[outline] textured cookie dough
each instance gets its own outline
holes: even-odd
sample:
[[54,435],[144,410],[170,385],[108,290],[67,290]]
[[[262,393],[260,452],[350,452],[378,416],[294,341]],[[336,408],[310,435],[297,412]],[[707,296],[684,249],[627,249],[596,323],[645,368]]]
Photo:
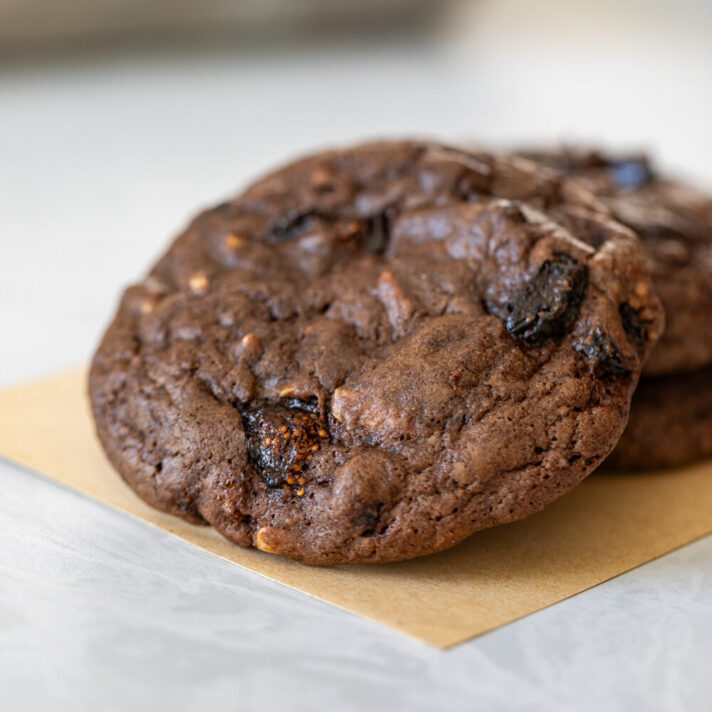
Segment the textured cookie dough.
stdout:
[[662,328],[662,315],[637,237],[606,215],[605,208],[580,186],[519,158],[466,152],[427,142],[373,144],[311,156],[270,174],[233,200],[199,215],[142,282],[129,288],[93,360],[90,393],[98,434],[112,462],[131,486],[150,504],[196,523],[210,523],[231,541],[318,565],[401,560],[451,547],[479,529],[528,516],[572,488],[609,454],[623,431],[641,367]]

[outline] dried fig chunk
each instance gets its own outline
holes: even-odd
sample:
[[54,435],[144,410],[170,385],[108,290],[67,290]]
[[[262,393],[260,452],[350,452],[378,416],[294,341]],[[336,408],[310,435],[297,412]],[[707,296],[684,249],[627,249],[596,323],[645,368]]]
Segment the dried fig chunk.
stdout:
[[647,330],[643,322],[637,312],[627,303],[622,303],[619,308],[619,312],[621,317],[622,325],[626,333],[632,340],[638,350],[640,350],[645,342],[647,337]]
[[587,287],[588,277],[587,268],[568,255],[562,254],[544,262],[535,276],[531,278],[509,306],[509,315],[506,321],[506,328],[513,337],[531,346],[541,345],[551,340],[560,338],[570,331],[576,318]]
[[627,360],[613,341],[606,333],[596,328],[577,349],[589,361],[593,363],[595,369],[601,376],[614,378],[623,376],[630,371]]
[[337,227],[337,233],[343,242],[351,242],[367,252],[374,254],[382,254],[387,248],[390,228],[390,221],[387,213],[381,213],[368,218],[349,221],[345,224]]
[[[630,355],[626,356],[621,349],[607,333],[597,326],[576,348],[592,365],[602,377],[613,378],[622,377],[635,368],[635,359],[631,359]],[[630,343],[639,354],[647,337],[646,327],[637,312],[627,303],[622,303],[619,308],[621,323]]]
[[313,211],[300,211],[289,213],[275,222],[268,234],[267,238],[268,244],[277,245],[294,240],[315,227],[319,220],[319,216]]
[[653,174],[648,160],[642,156],[636,157],[629,157],[611,161],[609,165],[609,170],[616,185],[620,190],[633,190],[639,188],[653,180]]
[[322,417],[310,409],[302,409],[296,400],[290,398],[287,405],[267,402],[252,406],[243,412],[243,421],[247,436],[248,451],[253,464],[269,487],[294,487],[297,495],[301,496],[305,493],[302,488],[306,481],[304,474],[309,467],[314,455],[329,436]]

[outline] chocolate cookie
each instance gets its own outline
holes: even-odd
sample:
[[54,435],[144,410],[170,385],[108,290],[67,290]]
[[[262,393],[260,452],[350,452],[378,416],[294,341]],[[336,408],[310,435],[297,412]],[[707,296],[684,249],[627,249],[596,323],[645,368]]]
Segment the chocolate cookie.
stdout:
[[518,519],[538,510],[573,487],[602,461],[620,437],[641,366],[661,330],[661,313],[636,236],[597,210],[597,202],[578,186],[522,159],[461,151],[430,143],[380,143],[314,155],[265,177],[240,196],[198,216],[141,284],[129,287],[93,361],[89,390],[99,436],[115,467],[146,502],[196,523],[210,523],[231,541],[318,565],[399,560],[448,548],[482,528]]
[[691,373],[679,374],[642,379],[634,396],[629,423],[618,445],[606,462],[607,469],[645,469],[678,466],[712,454],[712,366]]
[[608,205],[617,219],[637,232],[643,239],[654,283],[666,312],[665,332],[645,365],[644,372],[651,375],[694,370],[712,363],[712,216],[712,197],[700,193],[689,186],[658,175],[643,156],[607,156],[597,151],[569,149],[547,152],[525,152],[527,156],[567,174],[577,176],[585,185]]

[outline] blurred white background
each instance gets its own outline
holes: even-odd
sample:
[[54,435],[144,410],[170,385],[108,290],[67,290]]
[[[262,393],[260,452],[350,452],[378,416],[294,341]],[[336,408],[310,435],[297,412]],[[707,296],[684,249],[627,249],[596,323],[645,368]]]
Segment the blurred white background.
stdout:
[[125,282],[138,278],[193,212],[241,187],[248,179],[294,155],[327,145],[383,136],[423,135],[504,145],[576,139],[650,149],[667,167],[712,185],[712,3],[690,0],[580,1],[483,0],[443,3],[439,12],[424,12],[418,2],[399,19],[395,11],[382,26],[377,15],[350,32],[310,29],[307,12],[289,33],[282,20],[278,32],[271,32],[270,16],[231,34],[229,23],[213,36],[203,28],[197,41],[185,33],[102,43],[83,36],[44,51],[39,41],[11,42],[0,56],[0,179],[0,301],[4,334],[0,381],[7,382],[86,360]]

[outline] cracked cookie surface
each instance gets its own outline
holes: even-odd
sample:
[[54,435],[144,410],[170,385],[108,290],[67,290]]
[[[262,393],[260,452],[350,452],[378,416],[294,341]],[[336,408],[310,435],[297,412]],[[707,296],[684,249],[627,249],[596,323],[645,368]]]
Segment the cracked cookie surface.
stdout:
[[141,283],[128,288],[93,360],[89,391],[98,433],[111,461],[131,486],[150,504],[196,523],[210,523],[231,541],[318,565],[400,560],[449,548],[479,529],[528,516],[573,487],[606,457],[621,435],[641,367],[662,328],[661,308],[653,292],[638,239],[582,187],[519,158],[463,151],[429,142],[377,143],[310,156],[266,176],[233,200],[199,215]]
[[528,156],[547,166],[576,177],[609,207],[616,219],[632,228],[642,239],[654,283],[666,313],[665,331],[644,368],[644,374],[653,375],[691,371],[712,364],[712,260],[712,198],[688,185],[659,175],[644,156],[609,155],[590,149],[562,149],[553,151],[523,152]]

